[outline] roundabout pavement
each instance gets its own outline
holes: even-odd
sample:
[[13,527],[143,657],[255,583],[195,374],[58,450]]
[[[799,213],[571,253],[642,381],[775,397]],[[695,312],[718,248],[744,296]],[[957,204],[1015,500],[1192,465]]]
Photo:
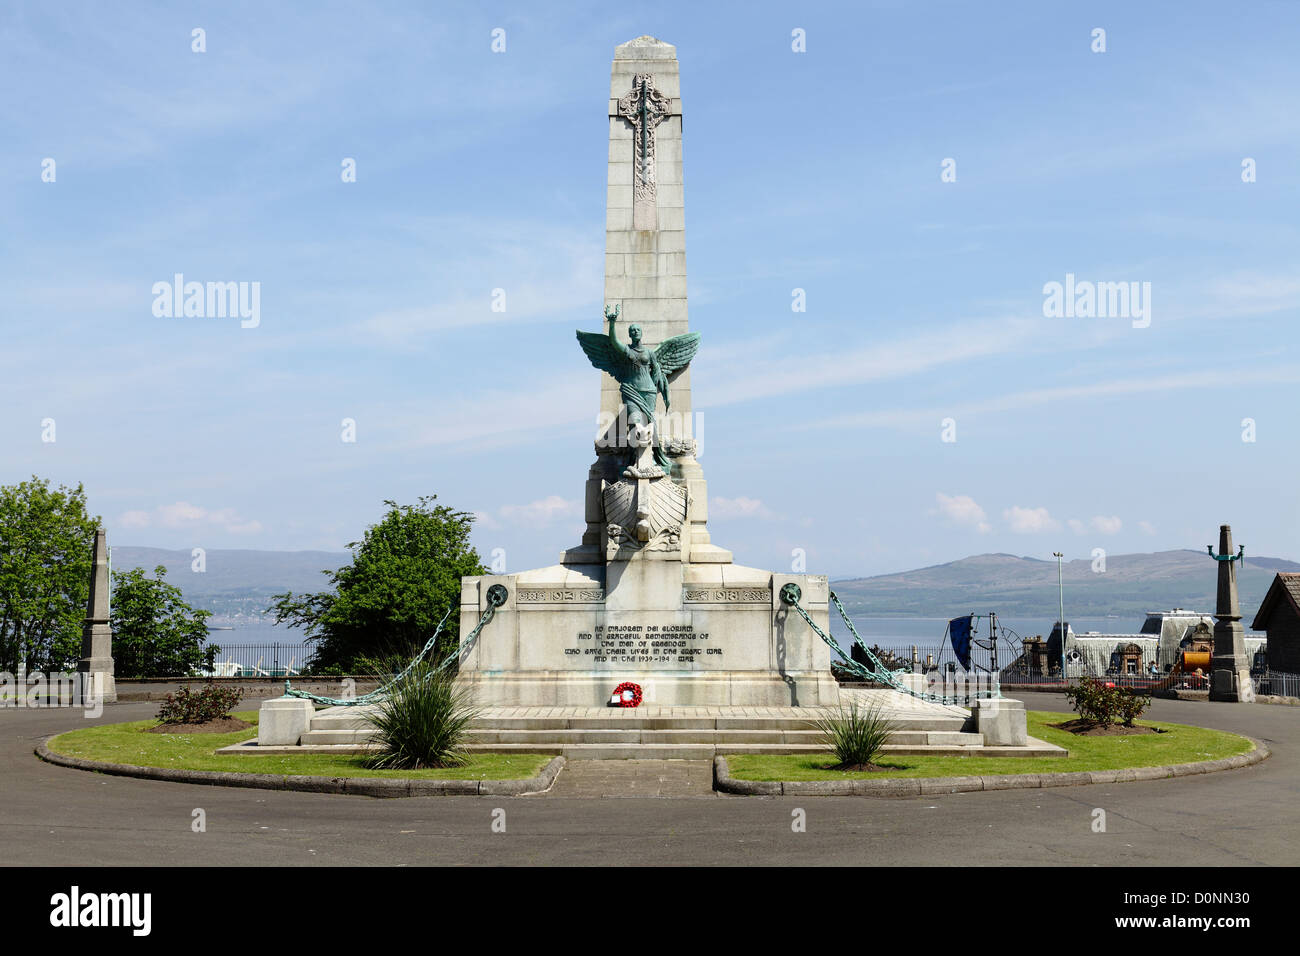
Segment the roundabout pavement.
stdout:
[[[94,723],[115,723],[152,717],[157,703],[109,704],[94,722],[74,710],[0,709],[0,858],[8,865],[235,865],[608,864],[612,858],[637,858],[642,864],[753,865],[1137,865],[1160,866],[1293,865],[1300,859],[1300,707],[1155,700],[1148,717],[1243,733],[1266,743],[1272,758],[1246,769],[1171,779],[1063,788],[960,793],[884,799],[856,797],[743,797],[711,794],[701,783],[708,771],[687,761],[571,761],[545,797],[449,796],[383,800],[357,796],[228,788],[103,775],[43,763],[32,752],[43,738]],[[1029,709],[1066,710],[1060,695],[1025,694]],[[194,832],[195,810],[201,810],[206,830]],[[1104,811],[1105,832],[1094,832],[1099,810]],[[805,819],[802,833],[791,824]]]

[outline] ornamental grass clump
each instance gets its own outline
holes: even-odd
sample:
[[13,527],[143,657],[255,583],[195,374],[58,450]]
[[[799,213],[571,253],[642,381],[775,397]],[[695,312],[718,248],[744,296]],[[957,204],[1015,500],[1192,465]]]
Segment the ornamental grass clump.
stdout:
[[817,728],[823,732],[839,762],[838,769],[871,768],[896,727],[896,723],[886,716],[882,708],[873,704],[860,707],[857,701],[852,701],[846,711],[841,704],[839,714],[822,717],[815,722]]
[[477,716],[467,691],[455,685],[453,676],[422,660],[395,681],[372,715],[377,749],[366,755],[365,763],[371,769],[413,769],[464,766],[469,758],[463,748],[470,722]]

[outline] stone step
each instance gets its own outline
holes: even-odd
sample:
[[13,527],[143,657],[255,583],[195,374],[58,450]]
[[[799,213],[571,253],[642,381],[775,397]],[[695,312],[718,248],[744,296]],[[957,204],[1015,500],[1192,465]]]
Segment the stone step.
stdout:
[[312,729],[303,734],[300,740],[300,745],[320,746],[364,743],[372,738],[373,730],[367,730],[359,728],[318,730],[314,725]]
[[[594,730],[508,730],[483,728],[470,730],[469,737],[474,743],[530,743],[534,742],[579,743],[633,743],[666,744],[690,743],[713,744],[764,744],[793,743],[825,745],[824,735],[818,730],[647,730],[642,729]],[[899,731],[890,735],[889,743],[899,745],[977,746],[983,745],[983,736],[977,733],[914,731]]]
[[[477,752],[498,753],[529,753],[562,755],[576,759],[706,759],[716,755],[744,753],[771,754],[825,754],[829,760],[831,755],[825,747],[799,744],[578,744],[531,744],[469,744],[466,749]],[[1031,739],[1029,747],[962,746],[887,745],[883,752],[885,756],[921,755],[987,757],[1067,757],[1068,751]],[[289,755],[316,753],[351,755],[366,753],[371,748],[363,743],[327,744],[308,744],[292,747],[257,747],[254,741],[223,748],[222,753]]]
[[[743,754],[826,754],[829,760],[831,755],[824,745],[788,743],[772,744],[701,744],[593,743],[563,744],[550,743],[546,744],[468,744],[466,749],[473,752],[559,754],[572,759],[709,759],[716,755]],[[992,750],[1007,750],[1012,748],[888,745],[883,750],[884,755],[993,756]]]
[[313,717],[311,725],[313,729],[330,730],[358,729],[372,726],[366,714],[353,713],[317,712]]
[[[652,730],[813,730],[813,720],[805,718],[739,718],[655,717],[483,717],[470,722],[471,728],[526,730],[620,730],[629,729]],[[932,731],[960,731],[966,718],[955,717],[906,717],[895,720],[900,730]],[[330,728],[328,721],[317,718],[312,727]]]
[[[469,731],[468,741],[483,748],[492,745],[550,746],[635,744],[658,746],[663,745],[752,746],[790,744],[806,745],[815,749],[825,749],[824,736],[817,730],[729,730],[579,729],[519,730],[488,728],[474,728]],[[890,735],[890,746],[908,746],[977,747],[983,745],[983,736],[977,733],[933,731],[897,731]],[[373,739],[373,731],[363,728],[319,730],[314,727],[301,738],[300,744],[309,746],[359,744]]]

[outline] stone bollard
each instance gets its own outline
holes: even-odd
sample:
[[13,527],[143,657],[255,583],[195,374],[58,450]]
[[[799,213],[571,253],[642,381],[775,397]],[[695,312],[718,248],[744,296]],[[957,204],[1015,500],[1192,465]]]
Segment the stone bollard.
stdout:
[[314,712],[313,704],[309,699],[287,696],[264,700],[259,711],[258,746],[297,746],[303,734],[309,730]]
[[975,731],[982,734],[985,746],[1008,746],[1025,747],[1028,742],[1026,710],[1023,701],[1004,698],[977,699],[971,703],[971,714],[975,719]]
[[929,689],[927,682],[927,676],[922,673],[904,673],[898,675],[901,683],[907,689],[916,694],[925,694]]

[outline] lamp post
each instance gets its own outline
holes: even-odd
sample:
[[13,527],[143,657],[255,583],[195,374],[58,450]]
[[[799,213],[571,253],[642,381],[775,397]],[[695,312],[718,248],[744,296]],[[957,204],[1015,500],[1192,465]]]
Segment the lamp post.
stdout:
[[1058,630],[1060,635],[1062,662],[1061,668],[1063,681],[1067,678],[1066,661],[1066,650],[1065,645],[1066,641],[1065,626],[1063,616],[1063,574],[1062,570],[1063,552],[1052,552],[1058,560],[1058,583],[1059,607],[1060,615],[1058,619]]

